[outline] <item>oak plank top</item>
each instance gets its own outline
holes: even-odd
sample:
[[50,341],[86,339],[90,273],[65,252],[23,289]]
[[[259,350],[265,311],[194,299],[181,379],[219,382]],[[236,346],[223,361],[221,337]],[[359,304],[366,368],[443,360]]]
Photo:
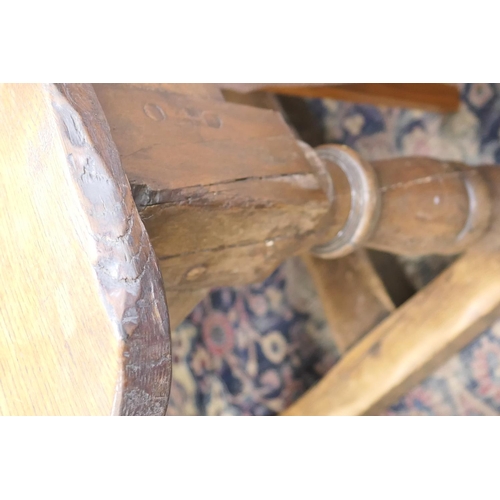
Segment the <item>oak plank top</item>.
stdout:
[[161,278],[153,251],[135,206],[103,113],[90,85],[1,84],[0,89],[0,233],[2,239],[0,301],[0,415],[56,415],[165,414],[170,383],[170,351],[168,318]]

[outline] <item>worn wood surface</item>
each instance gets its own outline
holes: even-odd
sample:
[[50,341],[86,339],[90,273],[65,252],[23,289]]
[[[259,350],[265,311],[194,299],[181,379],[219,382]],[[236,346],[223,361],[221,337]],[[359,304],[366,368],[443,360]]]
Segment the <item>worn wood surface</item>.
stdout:
[[390,314],[395,308],[365,250],[359,250],[338,259],[327,260],[318,258],[308,254],[301,255],[316,286],[331,331],[340,354],[343,354],[373,328]]
[[[8,237],[1,267],[10,275],[2,294],[2,328],[9,333],[0,342],[2,382],[0,412],[10,414],[162,414],[166,408],[170,379],[170,359],[167,311],[156,260],[135,207],[119,159],[132,182],[135,199],[159,257],[166,284],[176,311],[175,324],[202,298],[207,287],[260,281],[287,257],[301,253],[341,231],[358,197],[345,171],[333,173],[298,143],[278,113],[224,102],[220,92],[203,86],[186,88],[169,84],[95,85],[105,116],[90,85],[3,86],[0,150],[4,190],[1,229]],[[480,262],[496,271],[499,246],[482,241],[449,269],[448,282],[439,279],[393,314],[347,354],[335,376],[326,376],[327,389],[346,383],[343,367],[351,374],[347,399],[338,391],[338,409],[321,411],[368,413],[376,411],[478,332],[496,311],[497,283],[482,276],[480,282],[490,292],[490,302],[465,274]],[[490,223],[491,198],[482,174],[457,164],[415,159],[373,163],[378,187],[371,189],[381,206],[358,244],[405,254],[462,251],[483,237]],[[462,304],[468,314],[451,318],[451,307],[430,324],[430,306],[451,282],[461,297],[450,296],[454,308]],[[416,322],[421,316],[438,334],[431,339]],[[420,337],[400,333],[412,323]],[[375,363],[375,381],[369,380],[370,363]],[[376,299],[390,307],[367,281]],[[351,400],[353,379],[359,399]],[[482,168],[489,181],[496,175]],[[333,277],[324,269],[324,283]],[[346,277],[348,268],[336,265]]]
[[[125,169],[132,183],[134,196],[160,261],[167,289],[185,290],[246,283],[263,279],[284,259],[320,243],[340,239],[340,251],[329,249],[323,257],[338,257],[364,245],[378,249],[413,255],[432,252],[449,253],[461,251],[472,243],[487,227],[488,211],[481,203],[481,182],[473,171],[464,172],[454,165],[416,159],[368,164],[357,157],[346,166],[326,165],[335,187],[335,195],[329,196],[325,178],[318,175],[279,114],[273,111],[167,91],[163,87],[152,85],[99,84],[94,86],[107,117]],[[410,207],[414,216],[408,219],[406,207]],[[318,152],[333,149],[321,147]]]
[[0,85],[0,172],[2,189],[0,219],[3,246],[0,259],[3,278],[0,293],[0,413],[4,415],[56,415],[163,414],[166,409],[170,385],[170,351],[168,317],[159,269],[145,230],[135,206],[105,119],[91,85],[4,85]]
[[316,231],[329,209],[331,202],[322,183],[329,179],[312,168],[294,137],[278,113],[267,110],[124,85],[94,85],[107,117],[126,172],[133,186],[134,195],[159,260],[167,290],[191,290],[259,281],[265,278],[287,257],[311,247],[316,239]]
[[328,98],[345,101],[395,107],[414,108],[444,113],[457,111],[460,103],[460,94],[456,85],[434,83],[416,84],[406,83],[402,84],[392,83],[325,84],[297,84],[293,83],[279,84],[220,84],[221,88],[241,92],[264,91],[280,94],[313,98]]
[[160,261],[167,289],[190,289],[204,287],[240,284],[262,280],[285,258],[297,252],[310,248],[316,240],[315,230],[329,208],[329,204],[313,173],[294,176],[279,176],[273,179],[250,180],[184,190],[171,202],[144,208],[141,213]]
[[151,90],[125,84],[93,84],[106,116],[124,168],[131,183],[144,188],[139,200],[139,204],[161,203],[164,192],[175,189],[213,184],[255,177],[303,173],[305,166],[299,149],[281,116],[276,112],[191,96],[166,92],[161,89]]
[[483,234],[489,225],[491,208],[490,198],[487,186],[478,169],[468,167],[463,164],[416,157],[373,162],[372,164],[377,174],[381,199],[381,208],[380,219],[366,244],[371,248],[397,253],[401,255],[446,254],[459,253],[467,248]]
[[367,335],[334,366],[321,381],[285,411],[284,415],[358,415],[379,413],[427,376],[447,359],[466,345],[498,318],[500,311],[500,170],[496,167],[481,167],[480,171],[489,189],[492,202],[492,225],[489,232],[460,258],[434,280],[399,308]]
[[312,252],[323,258],[338,258],[362,246],[408,256],[431,254],[457,254],[468,248],[486,232],[490,224],[491,201],[487,185],[479,170],[460,163],[441,161],[420,157],[399,158],[368,163],[348,147],[333,145],[317,147],[318,154],[325,162],[331,175],[337,170],[343,172],[348,179],[347,187],[341,187],[340,195],[337,184],[337,197],[350,190],[351,198],[348,216],[344,217],[345,223],[331,239],[314,248]]
[[382,411],[443,363],[449,357],[467,344],[494,321],[500,311],[500,252],[490,252],[477,249],[464,256],[421,291],[400,307],[349,351],[325,376],[321,381],[285,411],[284,415],[357,415],[378,413]]

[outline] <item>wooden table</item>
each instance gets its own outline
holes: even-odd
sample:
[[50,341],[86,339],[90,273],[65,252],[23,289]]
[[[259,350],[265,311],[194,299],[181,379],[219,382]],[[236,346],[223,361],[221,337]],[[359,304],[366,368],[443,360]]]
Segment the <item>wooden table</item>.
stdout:
[[[250,106],[253,97],[230,96],[217,85],[139,84],[0,85],[0,171],[3,189],[0,229],[4,245],[1,260],[0,414],[7,415],[164,415],[167,406],[171,371],[169,325],[174,328],[212,287],[244,284],[263,280],[288,256],[302,255],[312,273],[343,357],[323,380],[285,413],[292,414],[362,414],[375,412],[397,398],[474,337],[497,314],[500,301],[498,221],[500,193],[499,169],[487,167],[473,169],[461,164],[414,158],[368,163],[347,147],[326,145],[314,150],[299,140],[276,109],[263,109],[271,100],[259,98],[260,108]],[[427,253],[464,254],[446,272],[400,307],[394,306],[364,248],[372,248],[407,255]]]

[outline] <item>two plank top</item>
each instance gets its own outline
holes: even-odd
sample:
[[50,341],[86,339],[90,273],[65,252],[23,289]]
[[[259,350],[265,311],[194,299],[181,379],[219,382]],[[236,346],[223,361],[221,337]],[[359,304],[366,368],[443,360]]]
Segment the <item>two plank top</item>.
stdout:
[[168,317],[160,273],[146,232],[137,212],[102,110],[90,85],[18,85],[2,84],[0,89],[0,233],[2,238],[0,304],[0,415],[66,415],[163,414],[167,405],[170,382],[170,351]]

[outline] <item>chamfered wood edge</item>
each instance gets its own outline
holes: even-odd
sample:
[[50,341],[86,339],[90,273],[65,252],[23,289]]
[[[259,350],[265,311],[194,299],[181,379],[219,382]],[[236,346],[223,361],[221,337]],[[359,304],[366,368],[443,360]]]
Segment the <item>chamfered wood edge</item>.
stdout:
[[60,122],[61,135],[66,148],[70,174],[88,217],[90,227],[95,238],[96,256],[94,267],[105,303],[111,319],[115,321],[117,334],[123,343],[122,373],[118,374],[113,414],[128,415],[164,415],[167,407],[171,380],[171,358],[169,321],[162,279],[157,260],[133,200],[129,183],[122,169],[117,150],[111,138],[109,126],[91,84],[55,84],[49,88],[55,113]]

